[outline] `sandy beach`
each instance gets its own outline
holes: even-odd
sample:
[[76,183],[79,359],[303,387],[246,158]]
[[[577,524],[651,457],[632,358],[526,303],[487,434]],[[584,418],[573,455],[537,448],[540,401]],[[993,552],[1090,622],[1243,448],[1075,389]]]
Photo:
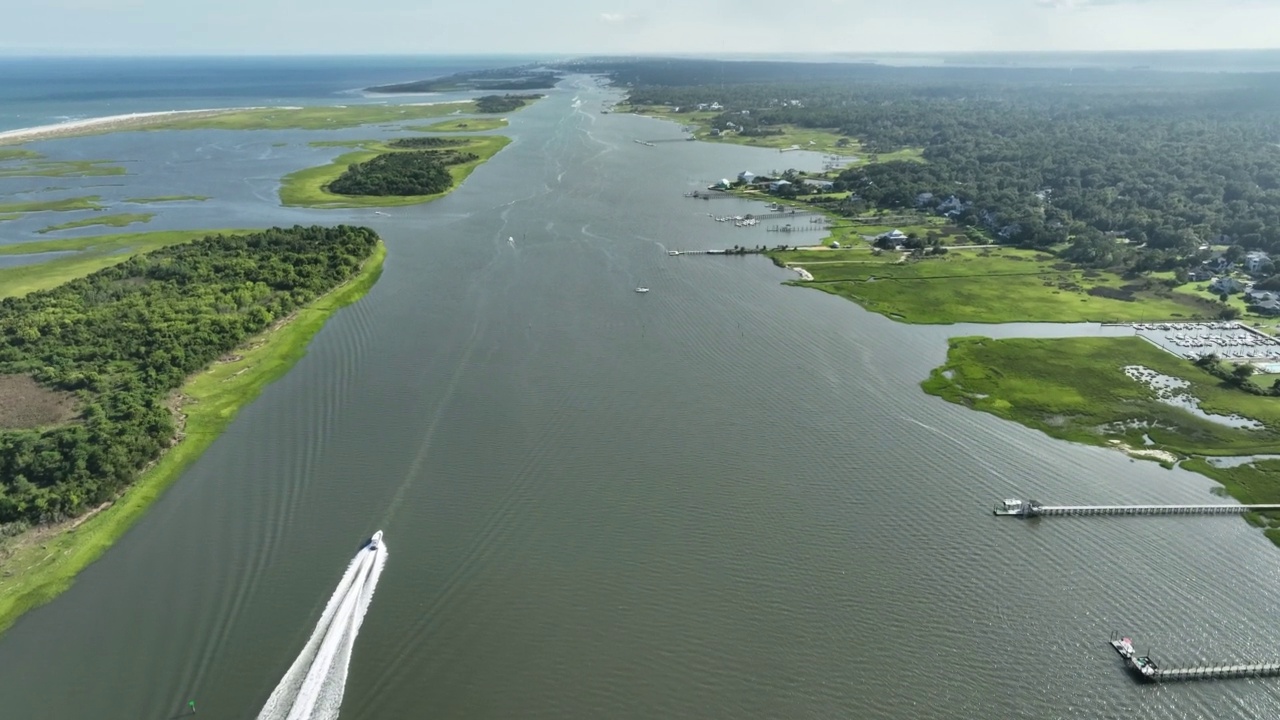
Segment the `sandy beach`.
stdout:
[[[301,106],[253,106],[249,107],[217,108],[134,113],[85,119],[0,132],[0,146],[18,144],[33,141],[138,129],[167,122],[176,119],[196,119],[238,112],[261,110],[302,110]],[[468,100],[454,100],[450,101],[409,103],[403,105],[416,106],[463,104]],[[358,107],[345,105],[334,105],[335,108]]]
[[25,142],[141,128],[176,118],[195,118],[208,117],[227,113],[262,108],[222,108],[218,109],[207,109],[135,113],[94,118],[0,132],[0,145],[20,144]]

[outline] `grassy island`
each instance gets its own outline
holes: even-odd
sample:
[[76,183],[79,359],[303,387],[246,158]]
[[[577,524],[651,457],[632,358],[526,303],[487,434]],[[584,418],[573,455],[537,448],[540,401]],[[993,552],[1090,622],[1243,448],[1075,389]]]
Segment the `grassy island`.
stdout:
[[504,118],[466,118],[468,119],[445,120],[428,125],[407,127],[407,130],[418,132],[477,132],[494,130],[506,127],[509,122]]
[[41,153],[23,148],[0,148],[0,178],[29,177],[77,177],[122,175],[126,173],[125,169],[104,160],[89,160],[57,161],[49,160]]
[[[1275,398],[1248,393],[1192,362],[1175,357],[1140,338],[1004,339],[964,337],[951,340],[946,364],[934,370],[921,387],[930,394],[1043,431],[1056,438],[1119,449],[1168,464],[1187,459],[1182,466],[1207,475],[1222,483],[1230,494],[1245,503],[1280,503],[1280,461],[1266,460],[1226,468],[1214,466],[1212,457],[1275,454],[1280,445],[1280,402]],[[1199,414],[1174,403],[1163,393],[1125,372],[1134,365],[1186,383],[1178,392],[1198,402]],[[1253,522],[1269,526],[1268,536],[1280,544],[1280,520],[1254,517]],[[1225,417],[1254,421],[1251,425],[1226,421]]]
[[[0,630],[8,626],[24,611],[49,600],[68,587],[75,575],[108,548],[214,439],[242,407],[304,355],[307,344],[332,313],[366,293],[379,276],[384,250],[370,229],[342,227],[277,229],[236,236],[218,235],[119,260],[116,265],[0,307],[0,330],[7,338],[0,356],[0,387],[21,401],[0,404],[0,537],[8,537],[0,547]],[[67,359],[54,368],[47,362],[52,353]],[[43,332],[50,322],[62,328],[57,334]],[[149,347],[142,357],[128,348]],[[149,315],[141,324],[128,319]]]
[[[281,183],[280,196],[283,205],[324,208],[401,206],[427,202],[442,197],[466,179],[474,169],[494,155],[509,143],[510,139],[501,135],[464,138],[404,138],[389,142],[374,141],[355,143],[360,149],[341,155],[327,165],[302,170],[286,176]],[[387,194],[357,194],[345,195],[331,190],[331,186],[344,178],[351,168],[377,161],[373,171],[390,170],[399,163],[397,159],[375,160],[393,155],[421,152],[418,140],[446,141],[448,149],[440,151],[468,157],[465,161],[447,165],[448,185],[433,192],[405,195],[395,194],[389,187]],[[361,186],[373,191],[373,183]]]
[[86,197],[69,198],[57,200],[0,203],[0,214],[9,214],[18,215],[33,212],[95,210],[105,209],[100,203],[100,196],[84,196]]
[[42,234],[71,229],[96,226],[117,227],[123,227],[131,224],[148,222],[154,217],[154,213],[131,213],[125,214],[103,215],[52,225],[37,231]]
[[205,201],[211,199],[207,196],[197,195],[173,195],[169,196],[125,198],[125,202],[137,204],[149,204],[190,201],[197,202]]
[[485,96],[472,101],[420,104],[368,104],[340,106],[261,108],[228,111],[189,117],[178,116],[147,123],[143,127],[149,130],[180,130],[203,129],[252,130],[302,129],[315,130],[346,128],[372,124],[385,124],[434,118],[458,114],[511,112],[542,96],[537,95]]

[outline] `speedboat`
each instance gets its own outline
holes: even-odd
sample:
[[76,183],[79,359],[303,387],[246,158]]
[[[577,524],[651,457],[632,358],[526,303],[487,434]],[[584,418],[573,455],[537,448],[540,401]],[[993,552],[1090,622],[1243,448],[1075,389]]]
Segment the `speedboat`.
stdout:
[[380,530],[372,535],[368,543],[367,547],[372,550],[378,549],[384,533]]
[[1126,637],[1111,640],[1110,643],[1122,658],[1127,660],[1133,658],[1136,652],[1134,647],[1130,638]]
[[641,293],[647,293],[649,292],[649,288],[645,287],[641,286],[643,287],[637,287],[634,292]]

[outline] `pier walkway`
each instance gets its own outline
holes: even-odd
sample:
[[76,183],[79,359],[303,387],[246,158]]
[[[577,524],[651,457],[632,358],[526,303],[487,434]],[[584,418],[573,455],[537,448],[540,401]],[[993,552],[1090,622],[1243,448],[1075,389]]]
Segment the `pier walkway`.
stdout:
[[1206,665],[1175,668],[1162,668],[1148,656],[1139,656],[1130,637],[1112,637],[1110,644],[1122,658],[1127,670],[1141,680],[1149,682],[1183,681],[1205,679],[1224,679],[1257,678],[1280,676],[1280,662],[1262,663]]
[[1223,665],[1165,669],[1157,668],[1154,681],[1158,682],[1203,679],[1224,679],[1280,676],[1280,663],[1263,663],[1257,664]]
[[1124,515],[1241,515],[1249,512],[1266,511],[1280,511],[1280,504],[1256,504],[1250,505],[1228,504],[1194,505],[1067,505],[1059,506],[1043,505],[1036,501],[1024,501],[1016,499],[1008,499],[995,507],[994,514],[1021,517],[1063,516]]

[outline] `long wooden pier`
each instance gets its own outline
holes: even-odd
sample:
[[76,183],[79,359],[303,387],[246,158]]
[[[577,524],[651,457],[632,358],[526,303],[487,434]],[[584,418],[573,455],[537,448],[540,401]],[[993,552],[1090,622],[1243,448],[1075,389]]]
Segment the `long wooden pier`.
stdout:
[[1206,666],[1167,669],[1157,668],[1154,681],[1159,682],[1204,679],[1221,679],[1274,677],[1280,675],[1280,663],[1249,664]]
[[1044,505],[1034,500],[1028,501],[1009,499],[994,508],[994,514],[1018,517],[1124,515],[1241,515],[1249,512],[1270,511],[1280,511],[1280,504],[1255,504],[1249,505],[1231,504],[1188,505],[1064,505],[1060,506]]
[[1189,680],[1259,678],[1280,676],[1280,662],[1203,665],[1171,668],[1162,668],[1148,656],[1139,656],[1129,637],[1117,638],[1113,636],[1110,644],[1122,658],[1126,669],[1138,679],[1147,682],[1185,681]]

